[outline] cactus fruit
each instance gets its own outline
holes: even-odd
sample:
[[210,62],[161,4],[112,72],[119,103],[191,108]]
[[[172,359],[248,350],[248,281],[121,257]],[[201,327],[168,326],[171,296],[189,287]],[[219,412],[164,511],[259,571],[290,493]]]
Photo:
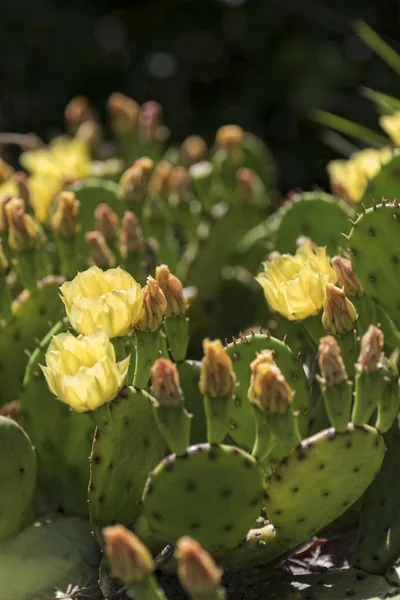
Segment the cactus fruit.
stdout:
[[23,526],[29,518],[36,484],[36,456],[30,440],[24,431],[16,422],[9,418],[0,416],[0,474],[1,480],[0,505],[0,542],[17,533]]

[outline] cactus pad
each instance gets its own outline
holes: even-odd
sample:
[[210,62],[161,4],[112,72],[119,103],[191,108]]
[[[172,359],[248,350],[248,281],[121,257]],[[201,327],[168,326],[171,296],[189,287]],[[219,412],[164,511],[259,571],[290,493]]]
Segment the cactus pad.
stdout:
[[65,330],[65,324],[59,322],[42,341],[30,358],[25,374],[20,400],[24,426],[35,447],[38,461],[38,491],[36,501],[36,507],[39,513],[58,511],[71,516],[88,517],[87,492],[89,477],[89,458],[94,429],[93,421],[87,415],[73,411],[66,405],[55,398],[48,388],[44,375],[38,364],[45,364],[45,355],[52,336]]
[[59,298],[59,287],[63,282],[64,278],[50,276],[38,282],[38,290],[33,294],[27,291],[22,292],[13,302],[13,315],[11,319],[0,327],[0,372],[1,380],[0,405],[18,398],[27,360],[25,351],[31,351],[35,348],[38,339],[42,339],[49,329],[49,322],[56,323],[63,312]]
[[349,250],[354,271],[361,282],[367,294],[388,313],[398,328],[400,324],[400,246],[398,241],[400,232],[400,208],[397,203],[391,203],[381,204],[366,210],[357,220],[349,236]]
[[89,502],[92,524],[101,527],[117,523],[128,525],[140,514],[140,501],[149,471],[154,468],[166,453],[166,445],[155,423],[150,399],[144,393],[132,388],[123,388],[115,400],[110,404],[112,427],[110,431],[96,431],[91,454],[91,469],[89,491]]
[[400,175],[400,155],[397,154],[377,172],[375,176],[370,179],[362,197],[361,200],[367,207],[371,207],[373,200],[380,200],[382,197],[390,199],[390,200],[397,197],[399,193]]
[[308,423],[309,393],[308,382],[301,363],[284,343],[268,335],[262,334],[255,334],[241,337],[236,341],[226,346],[225,350],[231,358],[238,384],[236,394],[232,425],[229,432],[235,443],[246,450],[252,451],[256,433],[256,425],[252,407],[248,401],[247,394],[250,383],[250,364],[263,349],[274,350],[274,359],[281,370],[288,383],[295,392],[293,408],[300,411],[299,420],[300,429],[304,435]]
[[16,422],[9,418],[0,416],[0,479],[1,483],[0,498],[0,540],[3,540],[17,532],[23,525],[27,518],[31,505],[36,482],[36,456],[30,440],[22,428]]
[[276,470],[268,479],[268,489],[266,503],[266,513],[275,527],[278,541],[289,549],[306,540],[338,517],[361,496],[374,479],[382,464],[385,448],[383,437],[374,429],[368,426],[358,427],[349,424],[346,433],[336,433],[333,428],[325,430],[306,440],[284,459]]
[[259,515],[264,501],[264,479],[262,471],[255,459],[241,450],[232,446],[201,444],[189,447],[187,453],[182,456],[171,455],[159,464],[149,476],[143,497],[144,513],[152,530],[168,542],[173,542],[182,535],[191,535],[207,548],[232,548],[244,539]]
[[177,364],[180,381],[181,386],[185,400],[185,407],[193,416],[191,427],[191,444],[203,443],[206,438],[207,432],[204,408],[204,402],[203,397],[199,390],[200,368],[201,363],[196,361],[186,361]]

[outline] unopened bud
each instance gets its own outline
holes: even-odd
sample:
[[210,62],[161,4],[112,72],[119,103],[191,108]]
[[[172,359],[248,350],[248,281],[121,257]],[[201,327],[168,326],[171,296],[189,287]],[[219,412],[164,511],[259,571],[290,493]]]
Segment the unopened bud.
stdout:
[[[199,599],[203,597],[214,597],[220,587],[223,571],[216,566],[212,558],[202,547],[197,541],[187,536],[178,539],[175,553],[175,557],[178,563],[178,575],[180,583],[187,593],[191,596]],[[223,597],[221,589],[221,598]]]
[[16,422],[20,425],[22,425],[23,418],[22,417],[22,413],[20,401],[15,400],[4,404],[0,408],[0,416],[8,417]]
[[282,414],[288,411],[293,401],[294,393],[286,381],[283,375],[273,358],[273,353],[267,350],[259,353],[255,360],[250,364],[251,372],[250,386],[248,392],[248,397],[251,403],[267,414],[271,415]]
[[9,263],[4,253],[1,238],[0,239],[0,275],[4,275],[8,272]]
[[193,197],[191,188],[190,179],[189,173],[186,168],[182,167],[175,167],[172,171],[169,181],[169,188],[170,192],[169,197],[169,202],[174,206],[182,203],[189,202]]
[[149,193],[153,196],[157,196],[166,199],[168,195],[169,189],[169,181],[172,170],[172,165],[167,161],[160,161],[155,168],[153,173],[149,182]]
[[166,317],[175,316],[181,316],[185,314],[188,308],[188,301],[183,294],[183,287],[180,279],[171,273],[167,265],[161,265],[156,268],[156,279],[165,296],[167,303]]
[[325,289],[325,297],[323,307],[322,324],[325,329],[334,335],[346,333],[354,329],[357,318],[357,313],[355,307],[347,298],[343,290],[328,282]]
[[239,147],[243,139],[244,135],[244,131],[240,126],[234,125],[227,125],[219,128],[216,134],[216,145],[220,148],[230,152],[234,150]]
[[361,295],[364,291],[364,290],[360,282],[354,273],[352,268],[351,261],[343,257],[337,256],[332,259],[332,266],[336,273],[339,285],[343,288],[345,295],[349,297]]
[[114,266],[116,262],[116,260],[114,255],[108,246],[104,237],[99,231],[90,231],[85,233],[85,240],[89,250],[90,258],[93,264],[102,269],[107,269]]
[[171,407],[176,407],[183,404],[183,394],[180,386],[179,375],[176,366],[169,359],[160,358],[155,361],[150,371],[151,377],[151,392],[160,406]]
[[114,242],[118,237],[119,219],[117,214],[112,210],[108,204],[102,203],[97,206],[94,213],[96,222],[96,228],[104,237],[107,242]]
[[162,127],[162,107],[158,102],[152,101],[148,101],[141,106],[138,119],[138,133],[141,140],[146,141],[150,141],[160,139],[160,130]]
[[84,123],[95,119],[95,112],[88,99],[84,96],[76,96],[70,100],[64,111],[64,117],[68,128],[71,133],[75,133],[78,128]]
[[182,161],[188,168],[193,165],[206,159],[208,150],[207,145],[204,139],[199,136],[194,135],[187,138],[181,145],[180,149],[181,153]]
[[245,204],[253,203],[257,203],[262,196],[263,190],[261,181],[254,171],[246,168],[240,168],[238,171],[236,176],[238,185],[238,199]]
[[79,206],[80,204],[73,192],[68,192],[64,191],[59,194],[58,199],[57,209],[51,219],[51,224],[53,232],[61,238],[68,239],[74,238],[79,230]]
[[357,363],[362,371],[371,373],[377,371],[384,358],[383,348],[384,346],[384,336],[381,330],[377,327],[373,325],[370,325],[366,333],[361,337],[361,348]]
[[231,360],[227,353],[226,353],[220,340],[211,341],[208,339],[203,340],[203,348],[204,356],[202,360],[201,367],[199,386],[201,393],[209,398],[225,398],[233,395],[236,387],[236,376],[233,370]]
[[135,214],[130,211],[125,211],[122,222],[122,227],[120,233],[120,247],[121,255],[125,258],[131,254],[135,253],[139,254],[143,252],[145,247],[145,243],[142,230]]
[[31,216],[25,213],[25,205],[22,199],[16,198],[12,198],[5,206],[6,216],[9,230],[8,243],[12,249],[19,252],[40,247],[42,243],[42,235],[39,227]]
[[155,332],[161,327],[167,307],[167,302],[165,296],[156,280],[152,277],[148,275],[147,284],[143,289],[143,315],[136,327],[141,331]]
[[107,102],[107,107],[111,117],[111,123],[113,131],[117,135],[121,135],[129,133],[134,133],[137,129],[139,113],[140,108],[137,102],[130,98],[120,93],[116,92],[110,96]]
[[1,184],[10,179],[14,173],[14,169],[6,162],[4,160],[0,158],[0,184]]
[[102,138],[102,130],[101,125],[94,121],[86,121],[80,125],[76,132],[75,137],[83,141],[87,146],[91,150],[96,150],[99,146],[101,142]]
[[136,536],[121,525],[115,525],[103,529],[103,534],[105,542],[105,552],[111,567],[112,575],[119,579],[126,586],[143,581],[153,572],[153,562],[150,553],[146,547]]
[[335,385],[347,380],[347,375],[342,357],[341,355],[339,346],[333,336],[326,336],[320,339],[319,348],[319,365],[324,382],[328,385]]
[[120,182],[120,195],[121,199],[127,202],[137,203],[141,203],[144,201],[147,191],[150,177],[154,164],[152,160],[146,156],[137,160],[132,167],[123,173]]
[[14,176],[14,180],[18,190],[18,197],[22,199],[25,204],[25,208],[28,209],[30,202],[29,179],[26,173],[22,171],[17,171]]

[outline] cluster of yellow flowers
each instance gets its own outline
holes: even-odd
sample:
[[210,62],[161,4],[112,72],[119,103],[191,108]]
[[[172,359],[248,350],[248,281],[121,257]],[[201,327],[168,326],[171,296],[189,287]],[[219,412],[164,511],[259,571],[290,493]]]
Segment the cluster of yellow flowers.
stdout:
[[75,337],[72,333],[64,333],[54,336],[49,346],[46,356],[46,366],[42,368],[50,390],[62,401],[68,404],[78,412],[93,410],[114,398],[123,384],[127,374],[130,358],[129,356],[120,362],[116,362],[115,350],[110,338],[125,336],[142,319],[144,293],[140,285],[126,272],[120,268],[103,271],[94,265],[86,271],[77,275],[73,281],[64,283],[60,288],[61,294],[70,323],[79,336]]

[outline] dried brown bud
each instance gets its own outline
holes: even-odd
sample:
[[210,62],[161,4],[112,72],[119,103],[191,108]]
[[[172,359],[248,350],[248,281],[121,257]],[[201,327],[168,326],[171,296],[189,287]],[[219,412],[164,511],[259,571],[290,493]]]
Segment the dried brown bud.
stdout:
[[[185,536],[178,540],[175,553],[175,557],[178,563],[178,575],[180,583],[187,593],[192,597],[200,598],[205,597],[214,597],[220,586],[223,573],[215,564],[212,558],[201,546],[198,542],[189,537]],[[221,598],[223,597],[221,588]]]
[[203,348],[204,356],[202,360],[199,387],[202,394],[210,398],[222,398],[231,396],[234,394],[236,386],[236,376],[233,370],[231,360],[227,353],[226,353],[220,340],[211,341],[208,339],[203,340]]
[[343,257],[337,256],[332,259],[332,266],[337,274],[338,283],[343,289],[345,295],[349,297],[361,295],[364,291],[364,290],[360,282],[354,273],[352,268],[351,261]]
[[6,162],[4,160],[0,158],[0,184],[1,184],[10,179],[14,173],[14,169]]
[[219,128],[216,134],[216,145],[220,148],[225,149],[228,153],[239,147],[244,137],[244,133],[243,129],[239,126],[235,125],[227,125]]
[[251,377],[250,386],[248,392],[248,397],[251,403],[267,414],[272,415],[285,413],[290,407],[293,401],[294,393],[286,381],[283,375],[273,358],[273,352],[267,350],[258,354],[255,360],[250,364],[251,372]]
[[11,248],[17,252],[37,248],[42,245],[42,236],[40,228],[31,216],[25,213],[25,205],[23,200],[18,198],[14,198],[5,204],[5,209],[9,232],[8,241]]
[[361,348],[357,363],[362,371],[370,373],[377,371],[383,360],[384,336],[381,330],[377,327],[373,325],[370,325],[366,333],[361,337]]
[[160,130],[162,127],[162,107],[158,102],[152,101],[147,101],[141,107],[139,113],[138,133],[141,140],[146,141],[150,141],[160,139]]
[[121,199],[127,202],[137,203],[141,203],[144,201],[147,191],[150,177],[154,164],[152,160],[147,157],[143,157],[135,162],[133,166],[123,173],[120,182],[120,195]]
[[322,323],[325,329],[334,335],[346,333],[354,329],[357,319],[357,315],[355,307],[347,298],[343,290],[328,282],[325,289],[325,297],[323,306],[324,310],[322,317]]
[[127,211],[124,214],[122,222],[122,227],[120,233],[120,247],[121,255],[125,258],[131,254],[135,253],[139,254],[143,252],[145,248],[145,243],[142,230],[136,216],[133,212]]
[[170,271],[167,265],[161,265],[156,268],[156,279],[166,298],[167,304],[166,317],[175,316],[182,316],[187,312],[188,306],[188,300],[183,295],[183,289],[181,281],[174,275],[170,273]]
[[169,187],[169,183],[170,175],[172,171],[172,165],[167,161],[160,161],[156,166],[149,182],[149,191],[151,195],[157,196],[165,199],[168,197]]
[[143,304],[144,312],[142,318],[136,326],[140,331],[146,331],[155,332],[161,327],[167,307],[167,302],[165,296],[156,280],[149,275],[147,279],[147,284],[143,289]]
[[183,397],[182,390],[180,386],[179,376],[176,365],[167,359],[161,358],[156,360],[152,367],[150,372],[151,376],[151,392],[160,406],[171,407],[176,407],[183,404]]
[[117,214],[112,210],[108,204],[103,203],[98,205],[95,210],[96,228],[104,237],[107,242],[114,242],[118,237],[119,219]]
[[207,145],[204,139],[200,136],[192,135],[187,138],[181,145],[180,149],[182,160],[186,167],[190,167],[192,165],[202,161],[206,159],[208,150]]
[[153,572],[153,562],[150,553],[146,547],[136,536],[121,525],[116,525],[104,528],[103,533],[105,544],[105,552],[111,567],[112,574],[120,580],[126,586],[143,581]]
[[169,202],[174,206],[185,202],[189,202],[193,197],[190,180],[189,172],[183,167],[175,167],[172,171],[169,181]]
[[15,400],[2,405],[0,408],[0,416],[8,417],[16,422],[20,425],[22,425],[23,419],[20,401]]
[[333,336],[326,336],[320,339],[319,348],[319,365],[324,382],[328,385],[335,385],[347,380],[347,375],[338,344]]
[[132,99],[120,93],[116,92],[111,95],[107,101],[107,105],[111,118],[112,129],[116,135],[122,135],[136,132],[140,109],[138,104]]
[[79,208],[80,204],[73,192],[68,192],[64,191],[59,194],[58,199],[57,209],[51,219],[51,224],[53,232],[60,237],[66,239],[70,239],[75,237],[79,230]]
[[106,269],[115,266],[116,260],[114,255],[108,246],[104,237],[99,231],[91,231],[85,233],[85,240],[88,247],[91,260],[93,264],[102,269]]
[[84,96],[76,96],[70,100],[65,109],[64,114],[65,119],[68,128],[71,133],[75,133],[79,126],[88,121],[92,121],[96,118],[95,112],[89,100]]

